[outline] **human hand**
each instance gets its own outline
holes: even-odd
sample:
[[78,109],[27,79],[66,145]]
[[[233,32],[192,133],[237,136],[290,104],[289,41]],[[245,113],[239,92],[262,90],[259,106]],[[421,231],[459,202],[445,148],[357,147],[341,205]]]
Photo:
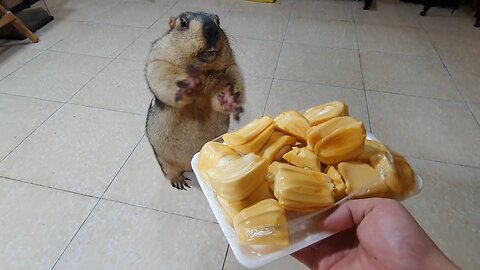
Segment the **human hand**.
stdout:
[[400,203],[394,200],[373,198],[372,199],[354,200],[348,202],[335,209],[319,226],[328,230],[341,232],[310,246],[296,252],[293,256],[311,269],[459,269],[441,251]]

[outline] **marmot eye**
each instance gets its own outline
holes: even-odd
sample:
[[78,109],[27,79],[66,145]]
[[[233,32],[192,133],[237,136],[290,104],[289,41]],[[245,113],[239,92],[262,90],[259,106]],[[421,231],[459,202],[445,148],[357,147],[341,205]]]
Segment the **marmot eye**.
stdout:
[[185,28],[188,26],[188,23],[186,19],[185,18],[181,18],[180,23],[181,21],[181,25],[184,29]]

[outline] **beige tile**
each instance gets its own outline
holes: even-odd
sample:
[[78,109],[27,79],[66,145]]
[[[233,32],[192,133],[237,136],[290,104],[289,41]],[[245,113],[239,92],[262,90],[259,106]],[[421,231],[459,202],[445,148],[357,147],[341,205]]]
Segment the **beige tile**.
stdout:
[[49,9],[54,17],[63,19],[83,21],[90,21],[97,16],[102,13],[113,8],[121,2],[120,0],[105,0],[101,1],[91,0],[69,0],[67,1],[53,1],[53,3],[48,2]]
[[175,8],[181,8],[185,10],[194,11],[200,11],[211,12],[217,10],[230,10],[235,2],[235,0],[197,0],[193,1],[189,0],[179,0],[175,6]]
[[54,20],[43,27],[36,32],[37,35],[40,41],[37,43],[32,43],[28,40],[25,40],[25,44],[27,44],[28,48],[43,49],[47,49],[51,47],[60,41],[68,37],[76,35],[88,27],[88,23],[75,21],[71,21],[60,19],[55,18]]
[[478,59],[480,56],[480,46],[478,46],[478,37],[463,35],[448,34],[442,33],[431,32],[429,35],[434,45],[438,52],[444,59],[446,58],[464,61],[470,59]]
[[355,33],[355,28],[353,22],[342,21],[324,20],[300,18],[291,18],[287,30],[285,41],[310,45],[318,45],[332,47],[336,47],[352,49],[357,49],[357,45]]
[[279,80],[274,80],[267,103],[265,115],[275,116],[284,111],[291,109],[302,111],[314,106],[326,103],[335,100],[341,100],[348,104],[350,113],[353,116],[364,122],[368,128],[368,118],[367,107],[363,90],[327,86],[315,84],[295,82]]
[[280,42],[260,40],[249,39],[234,37],[230,37],[230,42],[231,46],[234,51],[237,62],[245,75],[252,76],[273,77],[275,72],[275,68],[280,54],[281,44]]
[[[124,59],[139,61],[143,63],[147,60],[151,48],[151,44],[156,40],[160,38],[167,30],[162,31],[162,30],[152,28],[146,31],[126,49],[122,52],[119,58]],[[167,28],[165,25],[165,29]]]
[[124,25],[138,27],[149,27],[159,19],[170,7],[170,5],[165,5],[153,3],[139,3],[123,2],[108,10],[94,18],[95,22],[112,24],[117,25]]
[[255,77],[246,77],[245,80],[246,96],[246,100],[244,106],[244,111],[239,122],[232,120],[230,122],[230,130],[236,129],[248,123],[253,120],[262,116],[264,111],[271,85],[272,79],[268,79]]
[[51,52],[45,52],[34,59],[3,80],[0,85],[0,92],[15,94],[58,101],[66,101],[98,73],[102,69],[110,62],[110,59],[89,56],[85,56]]
[[186,191],[183,191],[172,188],[169,181],[164,176],[156,160],[153,151],[148,141],[145,137],[135,150],[117,176],[105,195],[105,198],[128,203],[147,207],[163,211],[196,218],[204,220],[216,221],[206,199],[195,178],[191,182],[191,188]]
[[359,45],[361,51],[377,51],[393,53],[430,56],[436,55],[434,48],[423,30],[410,27],[404,27],[364,24],[357,24],[357,34]]
[[345,49],[310,46],[296,44],[284,43],[280,56],[276,74],[276,78],[309,82],[315,82],[338,86],[357,88],[362,88],[363,86],[361,70],[357,51]]
[[472,166],[480,166],[480,129],[470,112],[464,103],[434,100],[430,99],[367,91],[370,118],[373,132],[383,141],[394,149],[408,156],[419,158]]
[[117,56],[144,32],[145,28],[141,28],[126,26],[119,26],[103,24],[89,23],[79,31],[73,35],[63,39],[50,48],[51,50],[90,55],[114,58]]
[[0,82],[4,78],[18,69],[37,56],[43,52],[39,50],[28,49],[22,46],[6,46],[4,47],[0,47]]
[[366,89],[413,95],[436,98],[456,100],[461,101],[462,97],[440,59],[436,56],[432,57],[422,56],[391,54],[378,52],[365,52],[361,54],[361,59]]
[[473,113],[475,118],[476,118],[477,122],[479,122],[480,124],[480,104],[469,104],[470,109]]
[[267,3],[248,1],[236,1],[231,11],[235,13],[236,12],[255,14],[258,16],[277,16],[288,17],[289,15],[292,4],[288,1],[277,0],[275,3]]
[[480,93],[479,89],[480,81],[480,62],[479,58],[472,57],[472,58],[463,60],[451,58],[444,58],[444,62],[446,66],[456,83],[458,87],[463,94],[465,98],[468,102],[480,103]]
[[17,179],[91,195],[100,196],[142,136],[144,129],[144,117],[73,105],[65,105],[38,129],[0,164],[0,175]]
[[364,1],[358,1],[353,3],[353,15],[357,23],[366,24],[391,25],[402,26],[419,26],[421,6],[399,2],[393,2],[377,1],[377,5],[376,9],[372,8],[369,10],[363,10]]
[[293,1],[292,4],[291,16],[295,18],[301,18],[324,19],[352,21],[353,21],[352,9],[350,1],[312,1],[306,0],[304,1]]
[[96,199],[65,192],[0,178],[0,223],[2,227],[0,234],[1,243],[0,248],[0,257],[3,269],[50,269],[53,265],[95,204]]
[[478,208],[478,195],[480,191],[480,169],[476,169],[427,161],[413,160],[413,166],[417,169],[417,173],[424,178],[424,188],[421,193],[409,199],[404,203],[419,223],[445,254],[457,264],[462,269],[476,269],[480,263],[480,259],[477,254],[480,249],[480,236],[478,232],[480,221],[480,212]]
[[72,103],[127,112],[143,114],[146,115],[149,104],[152,96],[145,81],[144,72],[145,63],[126,60],[116,59],[90,82],[85,87],[72,98],[70,102]]
[[2,159],[19,144],[36,128],[40,125],[54,112],[63,104],[59,103],[56,103],[21,97],[0,94],[0,130],[3,130],[0,134],[0,160]]
[[60,260],[55,269],[59,270],[66,269],[72,270],[77,269],[176,269],[220,269],[222,264],[227,245],[226,241],[218,225],[213,223],[200,221],[160,212],[107,201],[101,201]]
[[[307,267],[292,257],[290,256],[286,256],[271,263],[265,266],[256,269],[267,270],[303,270],[308,269]],[[223,270],[237,270],[248,269],[241,265],[237,260],[231,249],[229,249]]]
[[234,36],[238,37],[260,39],[265,40],[282,41],[284,37],[288,21],[288,18],[283,16],[258,16],[257,14],[236,12],[232,12],[223,20],[222,27],[229,36]]

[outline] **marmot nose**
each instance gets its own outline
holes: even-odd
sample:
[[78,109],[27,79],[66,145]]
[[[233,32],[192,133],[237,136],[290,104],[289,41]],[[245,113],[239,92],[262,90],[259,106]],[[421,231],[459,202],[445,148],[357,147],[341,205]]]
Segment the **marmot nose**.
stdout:
[[214,45],[217,43],[219,36],[219,28],[216,23],[215,23],[212,21],[207,21],[203,26],[203,30],[205,38],[206,38],[209,45]]

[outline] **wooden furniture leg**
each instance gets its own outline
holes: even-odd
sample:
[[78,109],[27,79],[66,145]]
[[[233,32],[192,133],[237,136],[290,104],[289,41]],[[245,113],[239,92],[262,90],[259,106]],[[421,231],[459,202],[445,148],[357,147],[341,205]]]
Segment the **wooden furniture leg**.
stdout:
[[17,18],[14,14],[7,10],[1,5],[0,6],[0,28],[8,24],[12,24],[21,34],[25,36],[33,42],[36,43],[39,41],[38,37],[25,26],[21,20]]

